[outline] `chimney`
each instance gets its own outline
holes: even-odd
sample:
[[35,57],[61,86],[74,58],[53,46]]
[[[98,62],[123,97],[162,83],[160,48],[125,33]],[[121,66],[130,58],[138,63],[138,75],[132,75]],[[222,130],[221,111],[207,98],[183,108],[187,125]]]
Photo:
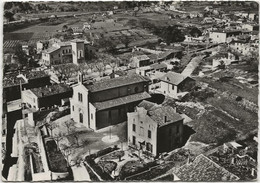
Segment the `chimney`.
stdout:
[[167,116],[164,116],[164,122],[167,122]]
[[255,169],[253,167],[251,170],[251,176],[253,176],[254,178],[255,174]]
[[78,83],[81,84],[83,83],[83,75],[79,70],[78,75]]

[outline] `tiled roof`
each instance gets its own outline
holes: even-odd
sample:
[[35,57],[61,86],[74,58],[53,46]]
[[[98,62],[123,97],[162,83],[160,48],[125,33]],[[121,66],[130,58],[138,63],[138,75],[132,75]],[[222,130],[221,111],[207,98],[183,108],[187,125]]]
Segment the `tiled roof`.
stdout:
[[28,79],[33,79],[37,78],[48,77],[48,75],[43,71],[31,71],[27,70],[29,71],[25,71],[20,74],[22,74]]
[[[147,111],[147,113],[152,120],[158,123],[159,126],[163,126],[164,124],[176,122],[182,120],[183,118],[180,114],[176,113],[174,109],[172,107],[168,106],[162,106],[155,103],[150,102],[145,100],[143,100],[138,106],[138,107],[142,107],[146,109]],[[165,119],[165,115],[166,117],[166,122]]]
[[63,46],[70,46],[72,44],[69,42],[59,42],[55,44],[58,44],[56,45]]
[[85,84],[84,84],[86,88],[92,92],[95,92],[109,89],[114,88],[116,88],[122,86],[129,85],[146,81],[148,81],[150,80],[146,77],[136,74],[130,74],[132,75],[127,75],[119,77],[114,78],[109,80],[101,81],[96,82],[91,85]]
[[26,83],[26,81],[22,78],[18,77],[20,78],[16,77],[20,74],[18,73],[14,74],[13,72],[13,74],[9,74],[4,76],[3,81],[3,86],[4,88],[7,87],[15,86],[20,84],[20,80],[22,84]]
[[[183,118],[180,114],[176,113],[174,109],[172,107],[168,106],[161,106],[163,107],[153,109],[149,111],[148,112],[149,117],[154,120],[154,121],[158,123],[159,126],[162,126],[168,123],[178,122],[179,121],[183,119]],[[166,117],[166,122],[165,119],[165,115]]]
[[151,61],[157,60],[158,58],[158,54],[151,54],[147,56],[149,57]]
[[176,169],[172,172],[175,173],[181,180],[182,181],[208,181],[206,182],[213,181],[235,181],[239,180],[239,177],[231,173],[224,168],[220,166],[202,154],[198,156],[197,156],[193,162],[189,164],[186,164],[177,169]]
[[211,57],[214,59],[227,58],[228,57],[228,53],[226,52],[219,52]]
[[69,42],[81,42],[88,43],[86,40],[80,39],[74,39]]
[[143,60],[149,60],[150,58],[146,55],[137,55],[139,56],[132,57],[131,61],[132,59],[132,61],[137,62]]
[[146,109],[148,111],[153,109],[157,107],[158,107],[160,106],[152,102],[145,100],[142,101],[142,102],[138,104],[138,107],[142,107]]
[[159,69],[167,68],[167,65],[164,63],[155,63],[149,66],[151,67],[151,68],[156,70]]
[[174,85],[178,85],[188,77],[181,74],[173,72],[169,72],[165,74],[161,79],[163,81],[170,83]]
[[102,110],[114,107],[119,106],[126,104],[143,100],[147,99],[151,97],[147,92],[142,92],[144,93],[138,93],[131,95],[110,100],[102,102],[97,102],[92,104],[98,109],[96,110]]
[[72,93],[72,87],[71,89],[68,85],[62,84],[54,84],[56,85],[51,85],[43,87],[36,88],[30,89],[37,97],[49,96],[61,93],[69,92],[70,90]]
[[168,56],[173,53],[177,53],[183,51],[181,50],[168,50],[158,55],[159,59],[164,59]]
[[43,53],[51,53],[60,49],[61,48],[55,47],[51,47],[45,50],[43,50]]

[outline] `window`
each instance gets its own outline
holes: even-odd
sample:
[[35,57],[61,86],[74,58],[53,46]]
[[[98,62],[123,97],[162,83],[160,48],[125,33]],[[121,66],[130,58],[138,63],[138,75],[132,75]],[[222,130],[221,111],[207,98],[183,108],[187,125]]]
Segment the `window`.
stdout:
[[78,99],[81,103],[83,101],[83,97],[81,93],[78,93]]
[[65,50],[62,50],[63,54],[65,54]]
[[51,55],[51,58],[53,58],[53,55]]
[[134,136],[132,136],[132,142],[134,146],[136,143],[136,137]]
[[146,150],[150,152],[152,152],[153,147],[151,143],[146,143]]
[[79,113],[80,123],[83,123],[83,114],[81,113]]
[[60,53],[59,56],[60,57],[61,57]]
[[72,110],[74,111],[74,106],[72,106]]
[[93,113],[91,113],[91,120],[93,120]]
[[142,127],[140,127],[140,135],[143,136],[144,136],[144,128]]
[[136,130],[136,125],[134,123],[132,126],[133,131],[135,132]]
[[148,138],[151,138],[151,132],[152,131],[148,130]]
[[34,104],[36,102],[34,97],[33,100]]
[[174,85],[172,85],[172,90],[174,90]]

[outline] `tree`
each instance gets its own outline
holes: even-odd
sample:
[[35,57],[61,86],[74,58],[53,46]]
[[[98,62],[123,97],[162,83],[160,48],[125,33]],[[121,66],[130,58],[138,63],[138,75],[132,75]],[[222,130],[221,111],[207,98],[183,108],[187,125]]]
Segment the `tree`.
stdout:
[[167,44],[168,46],[171,43],[177,42],[181,42],[184,41],[185,37],[181,30],[176,26],[168,26],[167,28],[162,30],[161,32],[161,36]]
[[189,33],[192,37],[198,37],[202,35],[202,32],[196,27],[192,27],[192,28]]
[[85,63],[81,64],[79,64],[78,67],[78,71],[82,73],[83,75],[84,76],[88,74],[88,70],[90,69],[89,65]]
[[69,158],[72,153],[72,151],[71,147],[65,144],[61,144],[61,151],[62,151],[65,158],[67,162],[67,166],[70,166],[69,159]]
[[75,75],[75,71],[76,73],[78,68],[77,65],[73,64],[64,64],[62,65],[58,65],[54,66],[54,70],[60,74],[62,79],[66,80],[70,78],[74,73]]
[[123,36],[122,38],[121,36],[121,42],[126,46],[124,47],[128,48],[129,44],[131,41],[129,37],[127,36]]
[[13,21],[14,19],[13,17],[14,15],[15,14],[9,11],[5,11],[4,13],[4,17],[9,21]]
[[72,129],[71,134],[72,132],[72,135],[74,138],[76,142],[76,146],[79,147],[80,146],[79,139],[80,141],[79,137],[79,133],[74,129],[76,128]]
[[225,69],[225,65],[224,61],[221,60],[219,65],[216,67],[219,69]]
[[99,39],[98,42],[99,47],[104,48],[106,52],[114,53],[116,49],[116,45],[115,44],[112,40],[107,38],[102,38],[104,39]]
[[69,120],[65,122],[64,125],[67,129],[68,135],[70,133],[71,127],[75,126],[74,125],[74,122],[71,120]]
[[64,136],[65,135],[61,132],[58,133],[53,136],[54,141],[55,140],[57,144],[57,151],[59,151],[59,143],[63,138]]
[[98,72],[99,72],[99,76],[102,76],[103,75],[103,71],[105,71],[105,67],[103,63],[99,62],[100,63],[96,63],[96,67],[95,67]]
[[109,65],[111,68],[114,73],[116,67],[118,67],[118,64],[115,62],[110,62]]
[[18,58],[19,63],[23,66],[27,65],[28,63],[27,55],[26,54],[22,49],[22,45],[18,44],[17,46],[16,44],[15,50],[15,54]]
[[68,26],[67,25],[63,25],[62,30],[62,32],[66,32],[68,30]]
[[50,122],[46,124],[47,128],[51,131],[51,137],[53,137],[53,130],[58,127],[58,125],[52,122],[53,123]]
[[8,10],[12,8],[13,7],[13,3],[11,2],[5,2],[4,5],[4,10]]

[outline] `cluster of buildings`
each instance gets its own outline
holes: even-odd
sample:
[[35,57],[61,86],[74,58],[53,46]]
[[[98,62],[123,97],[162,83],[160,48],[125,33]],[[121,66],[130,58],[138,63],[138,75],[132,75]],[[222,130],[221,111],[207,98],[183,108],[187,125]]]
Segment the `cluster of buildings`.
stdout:
[[41,42],[41,41],[37,43],[37,50],[41,52],[42,56],[41,61],[42,59],[42,64],[48,66],[62,64],[70,63],[79,64],[84,62],[88,54],[90,50],[90,43],[84,40],[76,39],[66,42],[62,42],[56,39],[52,45],[50,41],[46,50],[44,44],[45,46],[46,42]]

